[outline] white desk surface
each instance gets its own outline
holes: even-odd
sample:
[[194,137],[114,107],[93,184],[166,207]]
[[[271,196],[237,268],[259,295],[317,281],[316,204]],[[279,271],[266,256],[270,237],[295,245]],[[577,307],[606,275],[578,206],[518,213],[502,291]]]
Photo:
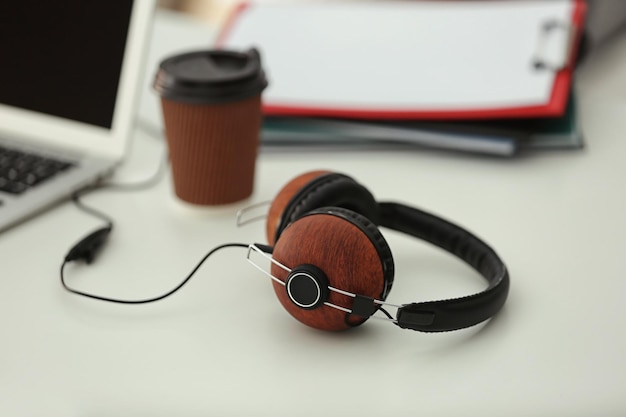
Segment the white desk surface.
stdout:
[[[236,229],[235,210],[249,203],[271,199],[286,180],[309,169],[326,168],[349,174],[367,186],[379,200],[399,200],[431,210],[470,229],[490,243],[507,262],[513,283],[505,309],[493,320],[470,329],[442,334],[421,334],[372,320],[354,331],[332,334],[311,330],[292,319],[275,299],[269,280],[245,261],[245,250],[235,248],[215,254],[180,293],[154,305],[133,306],[115,305],[80,298],[61,290],[57,270],[69,247],[100,223],[66,203],[0,236],[1,275],[0,286],[0,416],[304,416],[325,415],[348,416],[413,415],[436,416],[623,416],[626,412],[626,302],[626,201],[623,184],[626,174],[626,39],[624,35],[592,57],[579,71],[578,85],[588,146],[584,151],[544,153],[510,160],[417,150],[413,152],[260,153],[255,192],[247,202],[220,209],[194,210],[174,200],[169,176],[151,190],[132,193],[99,192],[85,199],[115,218],[115,232],[95,265],[67,267],[68,281],[76,287],[103,295],[132,298],[159,294],[177,284],[209,249],[224,242],[263,242],[263,222]],[[481,289],[484,282],[463,263],[423,243],[386,232],[397,266],[396,283],[388,300],[400,303],[463,295]],[[150,66],[164,53],[208,44],[213,32],[202,25],[161,12],[156,25]],[[118,172],[120,182],[148,174],[160,154],[163,143],[139,131],[127,164]],[[149,90],[150,68],[140,115],[158,121],[156,95]]]

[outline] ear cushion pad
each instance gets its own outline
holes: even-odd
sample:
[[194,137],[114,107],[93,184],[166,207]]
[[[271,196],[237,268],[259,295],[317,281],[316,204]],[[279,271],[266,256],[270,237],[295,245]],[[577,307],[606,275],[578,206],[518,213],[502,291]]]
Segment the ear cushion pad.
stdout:
[[276,230],[275,240],[277,240],[281,233],[287,225],[310,211],[327,206],[347,208],[364,216],[377,225],[380,217],[378,205],[372,194],[364,187],[348,176],[336,173],[329,173],[315,178],[297,191],[286,206],[282,214]]
[[348,221],[361,229],[361,230],[369,239],[375,248],[381,261],[382,265],[385,283],[384,293],[380,295],[380,300],[385,300],[390,291],[394,281],[395,269],[392,253],[390,248],[379,229],[374,223],[364,216],[351,210],[339,207],[325,207],[310,211],[307,215],[312,214],[332,214]]

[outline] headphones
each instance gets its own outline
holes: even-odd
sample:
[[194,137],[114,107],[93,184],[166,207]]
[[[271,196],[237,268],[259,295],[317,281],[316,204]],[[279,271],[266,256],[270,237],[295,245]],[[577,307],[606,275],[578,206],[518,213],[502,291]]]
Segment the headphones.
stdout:
[[[509,277],[506,266],[492,248],[468,231],[434,215],[403,204],[391,202],[378,202],[366,188],[347,175],[325,171],[312,171],[298,176],[284,186],[271,203],[266,221],[267,245],[250,246],[260,253],[271,252],[271,279],[276,295],[283,306],[294,318],[307,325],[318,329],[336,331],[358,326],[371,317],[387,320],[403,328],[426,332],[439,332],[455,330],[473,326],[494,316],[505,303],[509,289]],[[483,276],[488,284],[486,289],[478,293],[459,298],[395,305],[385,302],[394,282],[394,263],[391,251],[378,226],[398,231],[428,242],[449,252],[466,262]],[[384,308],[390,306],[397,309],[395,318]],[[373,315],[379,311],[385,316]]]
[[[436,216],[406,205],[390,202],[377,202],[369,191],[349,176],[327,171],[313,171],[298,176],[283,187],[270,205],[266,221],[267,244],[224,243],[208,252],[178,286],[161,295],[145,299],[129,300],[106,297],[81,291],[68,286],[65,280],[64,269],[68,263],[81,260],[91,263],[111,232],[112,222],[88,235],[71,248],[61,264],[60,273],[61,284],[69,292],[97,300],[126,304],[143,304],[161,300],[175,293],[187,283],[203,263],[216,251],[229,247],[248,248],[248,260],[259,269],[271,277],[276,295],[285,309],[300,322],[318,329],[336,331],[358,326],[370,318],[385,320],[404,328],[425,332],[440,332],[461,329],[481,323],[496,314],[505,303],[509,289],[509,276],[505,265],[492,248],[468,231]],[[377,226],[389,228],[426,241],[455,255],[477,270],[487,280],[488,288],[478,293],[459,298],[395,305],[385,301],[392,287],[394,279],[394,263],[391,250]],[[253,250],[272,261],[270,271],[266,271],[251,260]],[[386,309],[390,307],[396,309],[395,318]]]

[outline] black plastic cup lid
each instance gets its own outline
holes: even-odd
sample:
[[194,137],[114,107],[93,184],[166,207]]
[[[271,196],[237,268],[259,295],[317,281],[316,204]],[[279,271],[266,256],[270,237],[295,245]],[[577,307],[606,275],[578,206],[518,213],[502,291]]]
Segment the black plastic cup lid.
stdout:
[[241,100],[260,94],[268,84],[261,63],[260,55],[256,49],[251,49],[245,53],[226,50],[208,50],[185,53],[167,58],[161,62],[154,83],[154,89],[163,97],[171,100],[199,104],[214,104]]

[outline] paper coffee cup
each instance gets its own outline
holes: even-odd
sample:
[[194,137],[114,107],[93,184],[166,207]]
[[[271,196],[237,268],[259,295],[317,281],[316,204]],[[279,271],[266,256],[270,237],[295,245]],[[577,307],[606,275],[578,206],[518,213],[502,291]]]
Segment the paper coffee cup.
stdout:
[[161,62],[155,78],[154,88],[160,95],[175,193],[181,199],[187,202],[200,205],[218,205],[236,202],[247,198],[253,191],[255,168],[259,144],[259,133],[262,119],[261,104],[261,94],[267,83],[258,52],[253,49],[245,53],[225,50],[212,50],[191,52],[170,57]]

